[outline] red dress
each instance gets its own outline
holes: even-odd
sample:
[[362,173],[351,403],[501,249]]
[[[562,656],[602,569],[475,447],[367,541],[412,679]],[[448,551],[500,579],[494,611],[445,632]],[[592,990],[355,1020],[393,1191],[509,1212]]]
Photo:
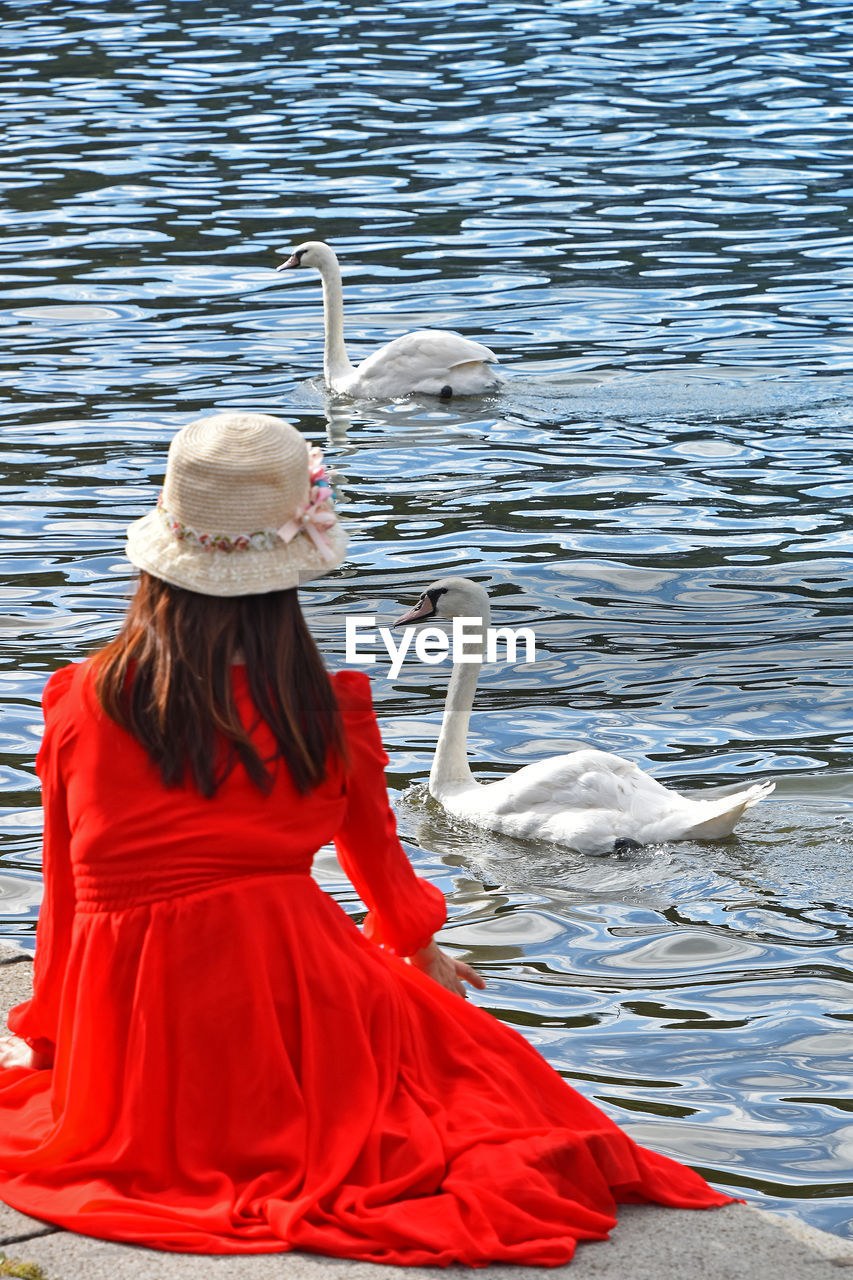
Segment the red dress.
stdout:
[[[384,784],[384,756],[366,677],[351,671],[333,677],[351,753],[348,771],[336,765],[321,788],[300,797],[283,767],[270,795],[261,794],[238,767],[211,800],[189,786],[165,789],[142,747],[97,708],[85,664],[57,671],[45,690],[46,731],[38,762],[45,805],[45,896],[38,927],[33,999],[12,1011],[9,1028],[55,1058],[52,1069],[0,1069],[0,1198],[26,1213],[91,1236],[197,1253],[252,1253],[295,1249],[383,1263],[483,1265],[493,1261],[554,1265],[570,1260],[578,1240],[604,1238],[614,1225],[616,1201],[653,1201],[678,1207],[706,1207],[727,1202],[691,1170],[638,1146],[558,1076],[520,1035],[401,960],[426,941],[446,918],[438,889],[415,876],[397,838]],[[333,838],[343,867],[371,912],[362,932],[309,875],[314,851]],[[244,672],[234,676],[244,721],[253,719]],[[255,738],[262,750],[271,737],[263,725]]]

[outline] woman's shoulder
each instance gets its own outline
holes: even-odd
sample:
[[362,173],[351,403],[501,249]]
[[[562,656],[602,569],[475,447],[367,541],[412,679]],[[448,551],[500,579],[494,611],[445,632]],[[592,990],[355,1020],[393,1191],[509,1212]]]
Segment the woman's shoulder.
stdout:
[[365,673],[351,669],[338,671],[331,676],[332,683],[341,714],[345,720],[356,720],[367,715],[373,719],[374,713],[370,680]]
[[59,718],[65,713],[69,711],[76,715],[79,710],[79,699],[91,676],[93,662],[89,659],[83,662],[69,664],[53,672],[44,686],[42,697],[42,706],[46,720]]
[[58,669],[51,674],[44,687],[42,695],[42,704],[45,714],[53,712],[61,707],[68,695],[74,680],[82,664],[72,663]]
[[350,747],[350,768],[356,760],[378,762],[384,767],[388,760],[382,744],[380,732],[373,705],[370,680],[364,673],[353,670],[343,670],[332,675],[332,681],[343,723],[344,731]]
[[44,781],[50,758],[58,759],[58,752],[78,740],[80,732],[88,720],[86,702],[81,695],[90,667],[89,662],[70,664],[57,670],[50,676],[43,689],[42,702],[45,729],[36,763],[37,770]]

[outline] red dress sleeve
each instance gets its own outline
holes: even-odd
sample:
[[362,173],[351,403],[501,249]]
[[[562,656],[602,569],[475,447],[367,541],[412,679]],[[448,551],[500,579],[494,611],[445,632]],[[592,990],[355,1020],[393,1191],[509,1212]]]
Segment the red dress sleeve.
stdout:
[[60,749],[68,727],[65,704],[77,666],[68,666],[54,673],[45,687],[42,699],[45,721],[45,731],[35,766],[42,782],[42,799],[44,815],[43,866],[44,891],[37,926],[32,998],[12,1009],[8,1017],[9,1030],[28,1042],[45,1061],[51,1061],[56,1041],[63,982],[70,944],[75,902],[70,856],[70,828],[67,814],[65,785],[60,773]]
[[387,760],[373,709],[368,677],[360,672],[338,672],[334,679],[347,740],[349,758],[346,775],[347,807],[343,822],[334,839],[341,866],[370,912],[364,923],[364,933],[380,946],[406,957],[427,944],[446,919],[446,904],[441,890],[416,875],[398,839],[394,816],[388,800],[384,771]]

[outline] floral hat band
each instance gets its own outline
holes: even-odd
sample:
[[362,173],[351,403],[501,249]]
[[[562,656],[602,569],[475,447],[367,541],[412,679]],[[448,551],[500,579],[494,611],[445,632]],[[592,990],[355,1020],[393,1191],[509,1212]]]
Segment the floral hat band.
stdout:
[[332,507],[332,490],[324,463],[322,450],[312,446],[309,450],[309,497],[279,529],[262,529],[234,535],[198,531],[175,517],[165,507],[163,490],[157,498],[157,511],[172,537],[211,552],[270,551],[283,543],[288,544],[301,532],[310,538],[323,560],[328,564],[337,563],[335,546],[325,534],[337,524],[337,518]]
[[334,546],[325,533],[337,524],[337,518],[332,507],[333,491],[324,463],[322,450],[313,445],[309,450],[309,471],[310,487],[308,499],[296,513],[276,531],[283,543],[288,543],[300,532],[307,534],[326,563],[336,563]]
[[310,445],[296,428],[281,419],[258,413],[221,413],[188,424],[175,435],[170,445],[165,478],[155,509],[132,524],[127,532],[126,554],[134,565],[174,585],[206,595],[237,596],[289,589],[326,573],[346,559],[347,538],[334,511],[332,490],[321,450]]

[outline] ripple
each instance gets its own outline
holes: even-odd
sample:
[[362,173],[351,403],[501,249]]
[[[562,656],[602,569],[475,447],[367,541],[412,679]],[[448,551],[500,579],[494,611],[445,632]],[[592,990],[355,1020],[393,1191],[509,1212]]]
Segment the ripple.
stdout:
[[[667,846],[596,860],[475,830],[449,818],[425,793],[448,671],[407,663],[395,681],[381,662],[372,668],[402,832],[418,868],[449,894],[447,945],[475,959],[490,979],[481,1001],[525,1032],[561,1071],[650,1146],[699,1164],[735,1193],[841,1231],[850,1217],[849,1046],[853,728],[850,667],[851,469],[850,70],[853,24],[843,0],[634,4],[615,1],[450,4],[247,6],[230,16],[149,0],[135,17],[79,0],[36,6],[13,0],[0,31],[0,116],[6,140],[2,214],[0,698],[3,704],[0,917],[5,934],[31,944],[39,890],[38,701],[47,673],[114,634],[131,576],[121,557],[124,526],[154,503],[173,431],[211,408],[254,408],[285,415],[327,451],[354,541],[348,564],[303,594],[321,648],[342,666],[347,613],[392,616],[433,578],[461,571],[489,584],[500,623],[535,627],[538,662],[485,669],[471,724],[471,755],[483,780],[589,742],[633,758],[669,784],[687,790],[772,776],[778,789],[724,842]],[[427,398],[367,405],[327,399],[320,378],[324,327],[317,279],[275,275],[279,252],[310,235],[328,237],[341,252],[351,350],[359,359],[391,336],[426,324],[457,329],[494,347],[509,375],[500,395],[441,404]],[[327,850],[317,874],[348,912],[362,909]]]

